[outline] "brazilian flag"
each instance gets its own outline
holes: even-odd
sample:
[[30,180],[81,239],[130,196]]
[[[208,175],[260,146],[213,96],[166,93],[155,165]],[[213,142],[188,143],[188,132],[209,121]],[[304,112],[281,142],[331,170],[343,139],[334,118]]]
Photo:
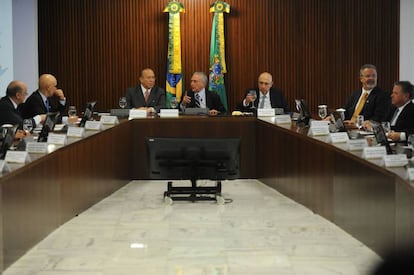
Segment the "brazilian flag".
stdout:
[[225,87],[224,82],[224,75],[227,71],[225,59],[225,47],[224,24],[224,19],[223,12],[230,13],[230,5],[225,2],[221,1],[217,1],[210,6],[210,12],[214,12],[214,16],[213,20],[211,36],[210,53],[209,83],[209,91],[216,91],[219,95],[222,103],[227,111],[227,100]]
[[166,93],[167,91],[166,103],[167,107],[171,107],[170,105],[170,101],[172,97],[176,97],[177,101],[180,102],[183,90],[182,68],[181,57],[181,46],[180,23],[180,12],[185,12],[183,4],[177,1],[171,1],[163,11],[169,13],[169,26],[168,55],[166,81]]

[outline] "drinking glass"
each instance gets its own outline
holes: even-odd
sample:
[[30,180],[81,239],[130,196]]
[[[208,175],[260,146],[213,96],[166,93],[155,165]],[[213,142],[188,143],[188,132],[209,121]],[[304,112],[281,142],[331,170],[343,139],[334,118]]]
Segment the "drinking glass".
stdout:
[[257,97],[257,94],[255,90],[249,90],[248,95],[251,95],[253,100],[252,103],[252,107],[250,107],[254,109],[256,108],[254,104],[255,101]]
[[360,130],[363,126],[364,120],[364,116],[362,115],[358,115],[355,121],[355,123],[356,127]]
[[342,120],[345,120],[345,109],[341,108],[339,108],[335,110],[339,113]]
[[385,133],[387,134],[388,133],[391,131],[390,122],[383,122],[381,123]]
[[77,111],[75,106],[69,106],[68,110],[68,114],[69,118],[73,118],[76,117]]
[[170,106],[172,109],[176,109],[178,104],[176,97],[172,97],[170,101]]
[[407,141],[408,145],[414,146],[414,134],[410,134],[409,136],[408,134],[408,138]]
[[31,133],[33,129],[33,124],[32,119],[24,119],[23,122],[23,130],[27,133]]
[[126,97],[120,97],[119,100],[119,107],[122,109],[126,108],[127,104],[127,102]]
[[326,118],[327,116],[327,105],[319,105],[318,108],[318,115],[322,120]]

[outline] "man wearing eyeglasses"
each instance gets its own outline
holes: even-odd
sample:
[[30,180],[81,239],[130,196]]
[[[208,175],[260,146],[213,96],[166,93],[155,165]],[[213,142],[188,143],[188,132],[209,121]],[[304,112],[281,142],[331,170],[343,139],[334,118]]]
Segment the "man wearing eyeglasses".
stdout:
[[258,80],[258,87],[253,89],[246,90],[245,94],[245,98],[236,106],[236,110],[243,112],[251,112],[256,113],[256,109],[265,109],[278,108],[282,109],[285,113],[290,111],[289,107],[285,98],[282,89],[274,88],[273,85],[272,75],[268,72],[264,72],[259,75]]

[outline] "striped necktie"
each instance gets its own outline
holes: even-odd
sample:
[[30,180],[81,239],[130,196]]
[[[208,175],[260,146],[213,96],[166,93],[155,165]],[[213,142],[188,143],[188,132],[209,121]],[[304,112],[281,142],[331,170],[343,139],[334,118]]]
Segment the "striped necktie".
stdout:
[[196,107],[200,108],[201,104],[200,106],[200,96],[197,92],[195,95],[195,103]]

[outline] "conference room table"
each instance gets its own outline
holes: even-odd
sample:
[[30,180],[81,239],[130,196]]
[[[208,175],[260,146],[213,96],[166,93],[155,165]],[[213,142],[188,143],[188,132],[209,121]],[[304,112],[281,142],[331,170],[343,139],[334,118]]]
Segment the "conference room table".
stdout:
[[[149,179],[146,137],[167,137],[240,138],[240,177],[257,179],[307,207],[316,213],[333,222],[382,256],[387,250],[412,241],[414,228],[414,191],[412,183],[407,179],[405,168],[384,168],[378,160],[367,160],[361,157],[361,151],[348,151],[342,144],[330,144],[325,136],[313,137],[307,135],[307,129],[293,124],[277,124],[273,118],[234,117],[181,116],[177,118],[150,117],[142,119],[122,120],[117,125],[105,125],[103,131],[87,130],[82,138],[68,137],[66,146],[50,146],[50,152],[43,154],[30,154],[31,162],[23,164],[10,163],[11,172],[0,174],[1,207],[0,212],[0,270],[4,270],[31,248],[58,227],[128,183],[136,179]],[[163,200],[163,193],[158,199]]]

